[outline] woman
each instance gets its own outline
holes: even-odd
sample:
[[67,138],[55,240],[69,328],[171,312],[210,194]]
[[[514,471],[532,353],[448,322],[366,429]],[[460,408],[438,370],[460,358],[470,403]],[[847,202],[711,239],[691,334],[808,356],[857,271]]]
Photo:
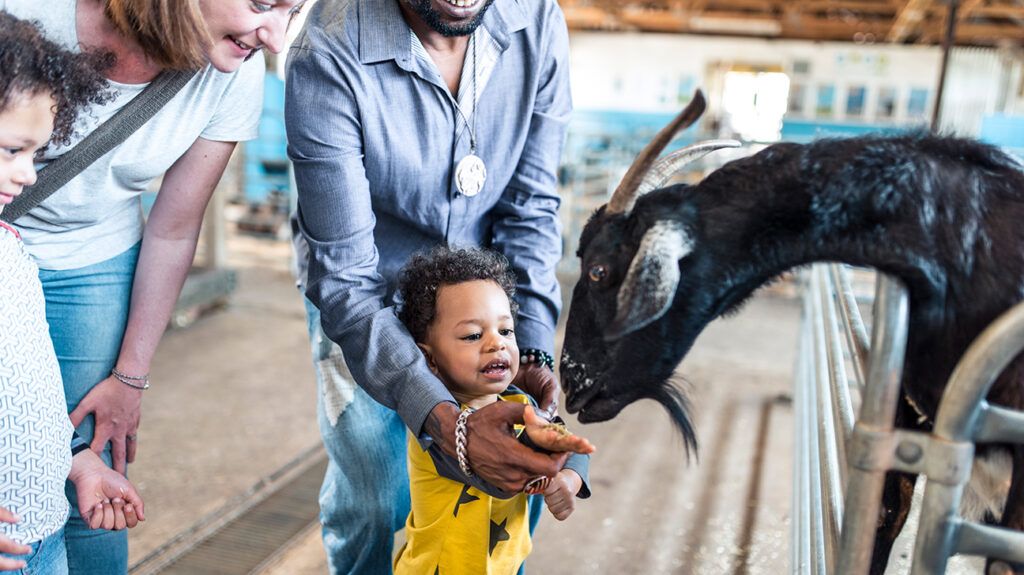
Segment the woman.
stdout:
[[[114,469],[122,473],[135,458],[142,391],[148,385],[149,365],[192,261],[205,208],[237,142],[255,137],[262,101],[263,47],[277,53],[283,48],[288,21],[301,8],[302,0],[0,0],[0,7],[19,17],[38,21],[49,38],[72,49],[107,51],[117,59],[107,76],[116,94],[111,103],[91,107],[78,131],[83,136],[120,109],[161,72],[172,68],[200,70],[147,124],[14,224],[39,265],[51,334],[60,363],[69,411],[78,430]],[[75,512],[66,528],[70,572],[108,575],[127,572],[127,540],[125,532],[90,531]],[[140,193],[159,175],[165,176],[143,232]],[[49,149],[43,160],[53,160],[71,146]]]

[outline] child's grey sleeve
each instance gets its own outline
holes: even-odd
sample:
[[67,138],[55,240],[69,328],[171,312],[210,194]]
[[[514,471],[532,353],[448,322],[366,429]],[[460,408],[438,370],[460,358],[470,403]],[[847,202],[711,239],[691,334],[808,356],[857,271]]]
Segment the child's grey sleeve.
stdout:
[[430,456],[439,475],[448,479],[469,485],[491,496],[501,499],[509,499],[516,496],[519,492],[506,492],[494,486],[475,475],[468,477],[463,473],[456,460],[444,453],[436,444],[432,444],[428,450]]
[[582,480],[582,484],[577,496],[582,499],[590,498],[591,492],[589,482],[589,466],[590,456],[573,453],[566,462],[564,469],[570,469],[576,472]]

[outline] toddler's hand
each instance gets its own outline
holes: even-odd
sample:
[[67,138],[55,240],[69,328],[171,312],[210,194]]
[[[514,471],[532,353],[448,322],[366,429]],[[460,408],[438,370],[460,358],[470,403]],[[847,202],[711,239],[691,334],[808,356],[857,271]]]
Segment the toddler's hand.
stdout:
[[75,485],[80,513],[90,529],[118,530],[135,527],[140,521],[144,521],[144,504],[133,485],[122,475],[106,466],[96,454],[88,449],[80,452],[73,458],[70,479]]
[[576,496],[582,484],[582,480],[576,472],[568,469],[562,469],[551,481],[543,493],[545,501],[549,510],[557,520],[562,521],[569,517],[574,512]]
[[535,445],[552,452],[573,452],[583,454],[589,454],[595,452],[595,447],[585,438],[572,434],[562,425],[546,421],[537,415],[531,405],[524,408],[525,431]]
[[[13,555],[25,555],[31,552],[31,547],[20,544],[0,534],[0,553],[5,553]],[[28,565],[23,560],[4,557],[0,557],[0,571],[11,571],[25,568]],[[18,517],[5,508],[0,507],[0,522],[14,524],[18,522]]]

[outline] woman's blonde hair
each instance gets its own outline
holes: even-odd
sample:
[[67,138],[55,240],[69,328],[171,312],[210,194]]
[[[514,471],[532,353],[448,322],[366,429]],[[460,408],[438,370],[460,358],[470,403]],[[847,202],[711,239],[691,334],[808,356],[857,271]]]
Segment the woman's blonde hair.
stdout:
[[197,69],[207,65],[205,50],[210,44],[211,40],[197,0],[105,0],[105,13],[120,32],[138,42],[147,56],[163,67],[178,70]]

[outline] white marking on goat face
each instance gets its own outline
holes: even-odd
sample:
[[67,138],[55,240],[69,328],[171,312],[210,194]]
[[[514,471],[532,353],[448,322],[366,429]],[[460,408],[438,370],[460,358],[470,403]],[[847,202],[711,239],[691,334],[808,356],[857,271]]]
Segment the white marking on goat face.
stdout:
[[[571,359],[568,353],[563,351],[561,359],[561,365],[566,369],[573,371],[579,371],[586,372],[586,363],[578,363]],[[576,384],[579,389],[586,389],[593,385],[593,381],[590,377],[583,380],[574,380],[574,384]]]
[[661,220],[651,226],[644,235],[617,295],[617,314],[614,327],[622,333],[642,328],[662,316],[671,305],[679,279],[678,261],[693,251],[693,241],[681,223],[673,220]]

